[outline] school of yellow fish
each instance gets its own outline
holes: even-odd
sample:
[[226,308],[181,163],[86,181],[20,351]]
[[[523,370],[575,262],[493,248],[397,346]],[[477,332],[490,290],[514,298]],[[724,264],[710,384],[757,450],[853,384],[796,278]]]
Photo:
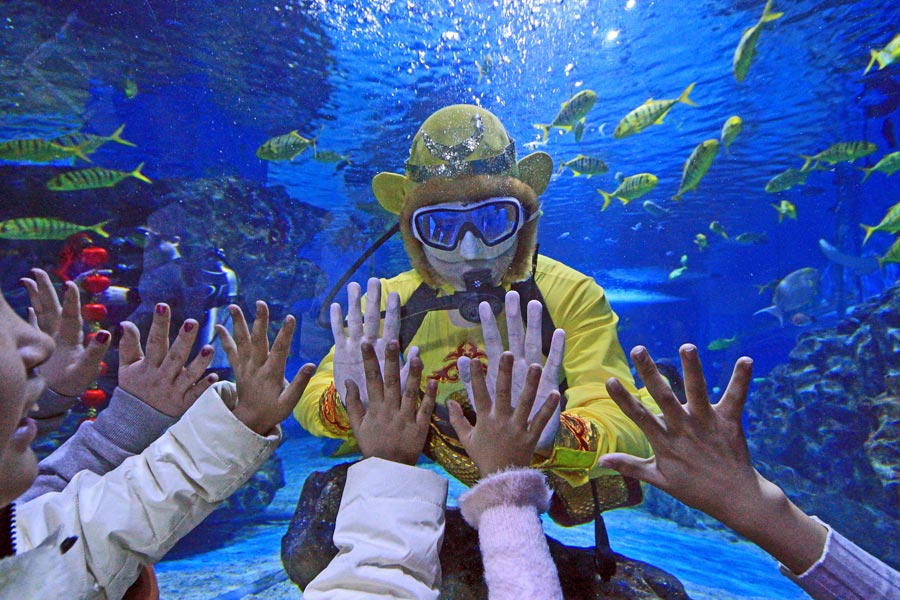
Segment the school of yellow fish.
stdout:
[[[850,163],[878,152],[876,144],[865,141],[836,142],[818,153],[798,155],[804,162],[799,168],[789,168],[771,178],[765,186],[765,192],[774,194],[805,184],[810,173],[829,169],[839,163]],[[697,189],[722,148],[727,155],[745,125],[740,115],[733,115],[724,122],[717,138],[710,138],[697,144],[684,163],[679,187],[672,199],[680,203],[685,194]],[[664,119],[678,103],[697,106],[690,98],[696,83],[691,83],[677,97],[659,100],[652,98],[628,112],[620,121],[613,132],[613,138],[617,140],[634,135],[654,125],[661,125]],[[550,123],[533,125],[542,131],[542,141],[534,144],[545,145],[550,131],[555,128],[565,133],[574,132],[578,142],[584,133],[587,114],[599,99],[595,91],[587,89],[578,92],[563,103],[557,115]],[[734,52],[732,67],[735,80],[743,83],[757,54],[757,47],[765,26],[781,18],[785,13],[773,11],[773,0],[768,0],[758,21],[744,31]],[[640,173],[628,176],[618,171],[615,178],[619,186],[611,191],[597,189],[602,198],[601,212],[607,210],[614,198],[626,205],[654,190],[660,182],[656,174]],[[575,176],[584,175],[588,177],[607,172],[610,168],[601,158],[579,155],[561,163],[559,173],[568,168]],[[880,70],[900,60],[900,33],[885,46],[873,51],[864,75],[877,63]],[[900,233],[900,203],[890,209],[878,226],[862,225],[866,232],[866,242],[873,232]],[[860,168],[865,174],[863,183],[876,171],[889,176],[900,170],[900,151],[885,155],[872,167]],[[786,198],[771,204],[777,215],[778,223],[799,218],[796,206]],[[733,242],[744,244],[762,244],[768,241],[767,233],[745,232],[731,238]],[[648,199],[643,204],[645,211],[658,218],[668,216],[672,211]],[[900,236],[879,262],[900,262]],[[705,233],[697,233],[692,241],[699,252],[705,251],[711,242]],[[730,239],[720,222],[712,221],[709,230],[725,239]],[[679,267],[670,272],[670,280],[681,276],[687,268],[687,257],[683,256]]]
[[[92,162],[90,156],[108,141],[131,147],[136,145],[123,138],[124,124],[107,136],[75,131],[50,139],[17,139],[0,142],[0,160],[42,164],[63,160]],[[878,152],[877,145],[866,141],[836,142],[820,152],[798,155],[803,162],[799,168],[791,167],[773,176],[765,185],[765,192],[775,194],[806,184],[809,175],[845,162],[850,163]],[[685,161],[677,191],[671,198],[680,204],[685,194],[697,190],[722,149],[727,155],[743,130],[744,120],[738,115],[732,115],[722,124],[717,136],[698,142]],[[318,149],[318,134],[307,138],[296,130],[270,137],[257,148],[256,157],[264,161],[291,162],[311,148],[311,157],[318,162],[336,164],[336,171],[351,163],[349,155]],[[142,163],[129,172],[95,166],[63,172],[45,183],[49,190],[61,193],[112,187],[131,177],[148,184],[153,183],[142,171]],[[79,231],[90,230],[105,236],[104,223],[81,225],[54,218],[26,217],[0,222],[0,239],[57,240]],[[635,135],[654,125],[662,125],[666,116],[679,104],[698,106],[691,98],[696,83],[690,83],[678,96],[665,99],[650,99],[626,113],[612,133],[615,141]],[[585,132],[586,118],[599,99],[596,91],[584,89],[567,98],[552,121],[533,125],[542,132],[540,145],[546,144],[552,129],[570,133],[580,142]],[[747,78],[764,30],[786,13],[773,11],[773,0],[767,0],[760,18],[740,35],[732,60],[734,80],[741,83]],[[655,173],[641,172],[627,175],[618,171],[615,178],[618,185],[611,191],[597,189],[602,198],[601,211],[606,211],[614,198],[624,206],[656,189],[661,180]],[[593,177],[609,172],[609,166],[602,158],[581,154],[560,162],[559,173],[569,169],[573,176]],[[880,70],[900,61],[900,33],[880,48],[870,50],[870,59],[862,75],[867,75],[876,64]],[[899,203],[889,209],[878,225],[863,225],[866,243],[874,232],[900,235],[900,207]],[[883,155],[873,167],[862,167],[864,183],[877,171],[889,177],[900,170],[899,151]],[[746,244],[767,243],[767,233],[745,232],[730,238],[719,221],[712,221],[708,230],[725,240]],[[476,64],[479,82],[488,81],[495,67],[509,63],[508,57],[487,54]],[[784,198],[771,204],[779,222],[798,219],[797,207]],[[669,216],[672,210],[649,199],[642,204],[645,211],[658,218]],[[899,235],[879,263],[900,262],[900,239]],[[706,251],[712,240],[704,233],[697,233],[692,240],[698,251]],[[123,85],[129,100],[137,95],[137,83],[128,77]],[[670,280],[681,276],[687,268],[687,255],[683,255],[679,266],[670,273]]]

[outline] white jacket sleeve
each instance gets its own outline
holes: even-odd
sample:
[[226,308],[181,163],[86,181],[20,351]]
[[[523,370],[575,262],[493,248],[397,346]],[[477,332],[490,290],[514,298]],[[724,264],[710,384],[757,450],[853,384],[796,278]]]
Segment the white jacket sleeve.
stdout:
[[439,556],[445,525],[444,514],[448,485],[448,481],[434,472],[376,458],[369,458],[354,465],[349,469],[335,528],[334,541],[339,551],[333,560],[302,592],[306,600],[331,600],[372,598],[437,599],[440,591],[441,571]]
[[133,456],[102,477],[88,471],[79,472],[63,491],[46,494],[16,507],[16,535],[17,553],[29,551],[53,533],[61,533],[63,537],[77,536],[77,541],[65,555],[67,565],[72,565],[72,591],[59,597],[90,597],[100,591],[112,598],[121,597],[144,565],[156,562],[253,474],[278,446],[282,435],[278,428],[265,438],[256,434],[237,419],[232,412],[237,400],[234,384],[221,382],[206,391],[176,424],[141,454]]

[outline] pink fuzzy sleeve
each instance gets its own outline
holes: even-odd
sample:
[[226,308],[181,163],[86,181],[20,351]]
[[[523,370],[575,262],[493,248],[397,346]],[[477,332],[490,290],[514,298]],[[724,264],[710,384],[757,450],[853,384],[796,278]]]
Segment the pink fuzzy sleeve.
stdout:
[[539,515],[548,509],[551,493],[541,472],[533,469],[516,469],[496,473],[483,480],[460,497],[459,503],[463,518],[479,532],[479,539],[490,600],[553,599],[563,599],[556,567],[551,557]]

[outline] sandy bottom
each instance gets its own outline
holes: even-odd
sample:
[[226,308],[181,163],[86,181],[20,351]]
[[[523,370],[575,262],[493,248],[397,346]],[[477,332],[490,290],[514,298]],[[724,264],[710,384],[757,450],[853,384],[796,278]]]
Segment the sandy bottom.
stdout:
[[[302,598],[302,594],[287,578],[280,561],[280,541],[293,513],[304,481],[311,471],[327,469],[343,461],[322,456],[322,441],[291,427],[279,452],[284,464],[287,486],[280,491],[265,513],[251,523],[240,523],[232,531],[220,526],[228,535],[221,539],[202,528],[184,540],[169,557],[156,567],[162,598],[166,600],[289,600]],[[681,580],[691,597],[697,600],[739,599],[744,600],[801,600],[809,597],[777,572],[776,563],[752,544],[734,539],[724,533],[690,530],[634,509],[608,512],[605,518],[613,550],[630,557],[650,563],[673,574]],[[545,519],[545,531],[561,542],[577,546],[593,546],[593,526],[562,528]],[[454,504],[464,487],[451,479],[449,504]]]

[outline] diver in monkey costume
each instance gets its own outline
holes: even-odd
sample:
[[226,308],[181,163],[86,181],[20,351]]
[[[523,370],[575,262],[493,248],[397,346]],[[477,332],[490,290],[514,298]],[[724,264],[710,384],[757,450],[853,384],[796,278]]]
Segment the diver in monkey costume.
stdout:
[[[549,515],[563,526],[589,522],[605,509],[636,504],[641,496],[637,483],[597,467],[598,456],[610,452],[626,452],[646,458],[652,453],[646,438],[607,395],[604,381],[613,376],[624,382],[634,381],[616,334],[617,318],[595,280],[536,252],[537,222],[541,214],[539,195],[545,191],[554,167],[548,154],[539,151],[516,161],[515,144],[495,115],[475,105],[453,105],[437,111],[424,122],[413,140],[405,175],[381,172],[373,180],[373,191],[381,206],[399,217],[399,228],[413,269],[381,282],[381,310],[384,315],[389,293],[397,292],[401,305],[400,338],[401,353],[416,346],[424,365],[423,376],[438,380],[438,398],[424,453],[470,487],[478,480],[478,471],[455,437],[446,406],[447,399],[458,401],[471,421],[475,418],[456,365],[459,357],[487,360],[478,313],[479,302],[487,301],[498,318],[504,309],[504,296],[509,289],[518,291],[524,316],[528,301],[536,299],[543,303],[542,350],[546,359],[554,327],[567,332],[560,387],[565,403],[561,414],[548,425],[549,442],[539,447],[532,466],[546,473],[554,493]],[[294,411],[295,418],[311,433],[352,442],[353,435],[341,398],[347,373],[337,373],[334,347],[322,362]],[[505,340],[505,320],[496,318]]]

